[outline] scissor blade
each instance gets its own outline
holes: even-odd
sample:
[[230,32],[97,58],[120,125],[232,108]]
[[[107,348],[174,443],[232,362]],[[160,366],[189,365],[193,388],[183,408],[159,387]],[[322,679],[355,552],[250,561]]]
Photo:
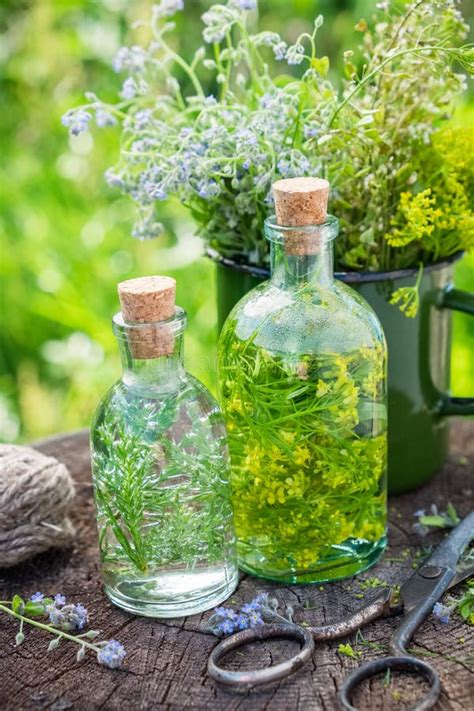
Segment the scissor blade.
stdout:
[[465,580],[469,578],[474,577],[474,563],[469,562],[465,564],[462,563],[457,567],[455,576],[454,576],[449,585],[449,590]]
[[438,600],[450,586],[456,575],[456,569],[460,558],[465,548],[474,537],[474,510],[459,523],[407,581],[401,586],[400,594],[405,610],[409,611],[418,605],[422,600],[432,596],[434,601]]
[[474,539],[474,510],[458,524],[433,552],[425,562],[425,564],[456,568],[459,560],[470,541]]

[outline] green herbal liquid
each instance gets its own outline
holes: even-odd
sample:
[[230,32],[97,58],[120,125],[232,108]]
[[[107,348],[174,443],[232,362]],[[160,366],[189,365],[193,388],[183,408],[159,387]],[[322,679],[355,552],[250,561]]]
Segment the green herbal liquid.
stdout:
[[279,354],[237,338],[234,322],[227,322],[221,341],[221,400],[228,428],[232,465],[231,482],[240,567],[251,573],[285,582],[321,582],[346,577],[369,567],[377,560],[386,543],[386,411],[384,395],[385,361],[383,346],[362,348],[346,354],[309,355]]
[[[96,411],[91,433],[92,470],[97,512],[102,573],[106,593],[114,603],[132,613],[155,617],[175,617],[203,612],[226,600],[235,589],[238,577],[229,481],[229,458],[224,420],[217,404],[205,387],[184,370],[182,348],[183,334],[186,323],[184,311],[177,307],[174,322],[174,350],[166,356],[136,359],[131,345],[139,334],[140,325],[126,323],[121,313],[114,317],[114,331],[118,338],[123,368],[123,376],[105,395]],[[160,322],[147,324],[148,333],[155,327],[155,337],[160,338]]]

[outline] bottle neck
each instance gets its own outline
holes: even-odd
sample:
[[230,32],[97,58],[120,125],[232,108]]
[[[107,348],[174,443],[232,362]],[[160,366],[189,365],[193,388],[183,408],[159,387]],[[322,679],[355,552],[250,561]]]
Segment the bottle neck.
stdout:
[[271,266],[272,282],[280,288],[287,289],[298,289],[305,286],[330,285],[333,281],[333,256],[332,241],[321,245],[317,254],[289,255],[283,243],[271,242]]
[[179,388],[185,379],[184,358],[184,332],[186,324],[186,317],[185,312],[177,307],[176,316],[167,321],[139,324],[132,324],[124,322],[122,314],[116,314],[113,320],[114,332],[118,340],[119,348],[123,371],[122,382],[128,387],[140,390],[145,395],[152,396],[157,394],[172,392]]
[[289,227],[276,224],[273,217],[265,221],[265,234],[271,243],[271,261],[272,283],[283,289],[300,289],[305,287],[330,286],[334,282],[333,265],[333,248],[332,243],[338,232],[338,221],[333,216],[327,216],[327,220],[324,224]]
[[175,343],[172,353],[154,358],[134,358],[129,343],[123,340],[119,340],[119,346],[123,372],[122,381],[129,387],[137,388],[149,392],[169,392],[177,389],[182,382],[185,374],[183,350],[183,334],[175,337]]

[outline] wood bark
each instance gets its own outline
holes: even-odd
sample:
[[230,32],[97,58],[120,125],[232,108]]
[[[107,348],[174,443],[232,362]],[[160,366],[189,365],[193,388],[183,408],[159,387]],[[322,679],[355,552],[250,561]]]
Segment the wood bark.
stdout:
[[[132,616],[113,606],[102,592],[91,481],[87,432],[51,438],[35,445],[40,451],[55,456],[67,465],[77,484],[77,498],[72,517],[78,534],[71,550],[48,552],[9,571],[0,571],[0,599],[10,599],[16,592],[26,598],[38,591],[65,594],[70,602],[81,602],[89,609],[91,628],[101,630],[102,639],[119,639],[128,651],[123,669],[113,671],[99,665],[91,654],[77,663],[75,644],[63,643],[55,651],[47,653],[48,635],[27,628],[23,645],[15,647],[16,625],[4,615],[0,616],[0,707],[1,711],[48,709],[55,711],[70,709],[112,710],[157,709],[275,710],[332,711],[338,708],[336,695],[343,677],[359,663],[338,653],[339,642],[317,643],[313,661],[292,677],[277,684],[243,693],[230,691],[214,683],[206,674],[207,657],[218,640],[201,629],[208,614],[163,622]],[[351,580],[320,586],[281,586],[243,575],[232,601],[235,607],[250,599],[258,592],[267,591],[299,610],[298,618],[303,614],[310,623],[325,623],[350,612],[377,591],[360,587],[363,581],[376,576],[390,584],[401,584],[411,573],[416,563],[416,554],[423,546],[436,545],[445,533],[431,533],[423,540],[412,531],[415,510],[435,504],[443,510],[450,500],[464,516],[474,505],[474,422],[454,422],[450,460],[431,483],[418,491],[390,499],[389,548],[378,566]],[[474,706],[474,629],[456,616],[446,625],[431,616],[416,633],[413,644],[438,669],[442,682],[442,693],[437,710],[466,711]],[[371,680],[355,700],[360,709],[394,710],[412,705],[421,689],[418,681],[408,675],[392,676],[391,681]],[[227,660],[232,668],[276,663],[295,648],[291,642],[259,643]],[[354,635],[347,640],[366,660],[385,655],[383,648],[400,618],[389,618],[372,623],[363,630],[365,644],[357,644]]]

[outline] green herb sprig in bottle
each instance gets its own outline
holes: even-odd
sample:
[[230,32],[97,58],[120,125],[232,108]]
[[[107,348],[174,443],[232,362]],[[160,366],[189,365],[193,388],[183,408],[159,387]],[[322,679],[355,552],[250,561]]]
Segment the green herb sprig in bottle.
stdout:
[[368,304],[351,289],[333,278],[332,243],[338,232],[338,220],[327,215],[328,181],[315,178],[298,178],[277,181],[273,186],[276,216],[267,219],[264,232],[271,243],[272,278],[254,289],[234,307],[223,329],[219,344],[220,396],[228,428],[232,465],[231,482],[240,567],[248,572],[270,579],[292,583],[328,581],[353,575],[373,565],[386,546],[386,344],[380,323]]
[[229,482],[229,457],[224,421],[217,404],[204,386],[185,371],[183,364],[183,333],[186,326],[186,312],[175,305],[175,280],[168,277],[155,276],[128,280],[118,285],[122,311],[114,316],[113,327],[119,343],[124,373],[122,379],[111,388],[98,407],[92,427],[91,441],[94,488],[98,515],[99,543],[105,590],[112,601],[130,612],[157,617],[177,617],[210,609],[226,599],[235,589],[238,579]]

